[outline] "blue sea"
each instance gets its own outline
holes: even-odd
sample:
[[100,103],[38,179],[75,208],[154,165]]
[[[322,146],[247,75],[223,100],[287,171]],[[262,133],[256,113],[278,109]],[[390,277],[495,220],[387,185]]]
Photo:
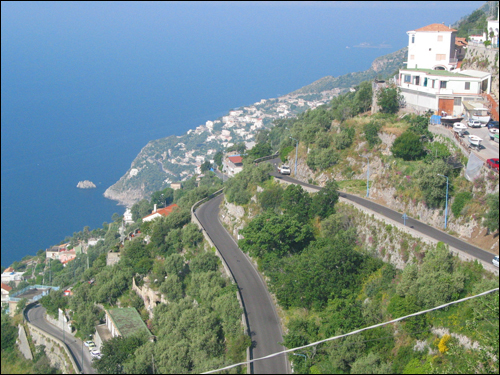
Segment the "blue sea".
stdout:
[[[448,2],[423,2],[255,2],[204,3],[164,2],[1,2],[1,251],[2,267],[57,243],[88,225],[92,230],[110,221],[114,211],[122,215],[124,208],[103,197],[104,191],[124,174],[139,151],[151,140],[173,135],[181,135],[190,129],[226,114],[230,109],[286,94],[327,75],[335,76],[368,69],[376,57],[398,50],[407,44],[407,31],[433,23],[452,23],[480,6],[483,2],[462,2],[460,7],[451,7]],[[87,190],[76,189],[79,180],[92,180],[98,188]]]

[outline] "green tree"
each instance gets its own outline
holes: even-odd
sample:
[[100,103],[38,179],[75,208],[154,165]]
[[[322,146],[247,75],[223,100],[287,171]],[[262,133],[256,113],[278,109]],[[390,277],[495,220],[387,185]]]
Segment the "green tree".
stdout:
[[168,276],[172,275],[176,275],[182,277],[184,273],[185,269],[185,263],[184,258],[182,255],[178,254],[172,254],[165,259],[165,269]]
[[254,160],[263,157],[268,156],[272,154],[272,149],[270,144],[266,142],[264,143],[260,143],[256,144],[253,148],[248,151],[248,157],[250,160]]
[[214,271],[217,271],[219,267],[218,263],[218,259],[216,255],[211,252],[204,252],[193,259],[189,264],[190,271],[194,273]]
[[311,209],[312,200],[308,192],[307,192],[299,185],[292,184],[288,185],[283,194],[282,207],[288,215],[292,216],[296,216],[298,221],[304,222],[308,220],[311,213],[310,209]]
[[239,240],[239,245],[243,251],[249,252],[253,256],[262,257],[269,253],[275,254],[279,257],[292,253],[300,252],[313,238],[312,228],[308,225],[304,225],[295,218],[288,215],[277,215],[270,212],[266,212],[253,219],[248,226],[244,228],[241,232],[245,239]]
[[67,306],[67,300],[64,296],[64,292],[61,288],[60,290],[51,290],[49,294],[41,298],[40,302],[42,306],[46,309],[47,313],[54,318],[57,318],[59,313],[58,311],[59,309],[64,310]]
[[218,169],[222,169],[222,165],[223,153],[222,151],[217,151],[215,155],[214,156],[214,160],[215,164],[220,168]]
[[370,147],[372,147],[381,142],[380,138],[378,137],[378,133],[381,127],[382,126],[375,121],[373,120],[364,125],[364,129],[365,137]]
[[175,274],[170,274],[164,282],[160,285],[160,291],[166,296],[168,300],[172,302],[177,301],[183,297],[183,284],[181,279]]
[[425,156],[425,151],[419,135],[410,130],[407,130],[396,139],[393,144],[391,151],[395,157],[400,158],[407,161],[410,160],[416,160],[420,159]]
[[385,113],[394,114],[398,112],[400,99],[401,98],[400,89],[394,86],[392,86],[379,90],[377,94],[377,103],[380,107],[380,112]]
[[265,190],[258,194],[258,200],[261,206],[264,211],[269,210],[276,212],[281,206],[284,190],[279,184],[275,184],[270,187],[265,189]]
[[363,113],[369,110],[371,106],[372,102],[372,85],[370,81],[365,81],[360,83],[360,84],[357,88],[354,100],[357,105],[359,109],[359,112]]
[[92,362],[92,366],[100,373],[115,374],[119,374],[123,373],[124,365],[127,362],[133,361],[134,357],[134,351],[144,343],[144,339],[134,336],[125,338],[121,336],[118,337],[115,337],[105,341],[101,349],[102,357],[101,359]]
[[331,215],[335,212],[335,205],[338,201],[339,197],[338,186],[335,180],[329,180],[325,185],[319,192],[313,194],[312,203],[312,208],[311,212],[316,215],[323,219]]
[[[431,207],[436,208],[444,205],[446,197],[446,189],[447,179],[440,175],[448,176],[450,180],[453,175],[453,167],[446,163],[442,160],[438,158],[434,163],[422,166],[415,172],[418,186],[422,192],[426,203]],[[448,187],[450,195],[453,191],[453,185],[451,182]]]
[[207,160],[200,166],[200,169],[201,173],[204,173],[210,170],[212,167],[211,163]]
[[498,231],[499,227],[499,198],[498,194],[490,194],[487,198],[488,208],[483,224],[490,232]]
[[17,329],[13,324],[12,320],[8,314],[2,313],[1,316],[1,348],[2,352],[5,351],[12,351],[14,350],[17,337]]

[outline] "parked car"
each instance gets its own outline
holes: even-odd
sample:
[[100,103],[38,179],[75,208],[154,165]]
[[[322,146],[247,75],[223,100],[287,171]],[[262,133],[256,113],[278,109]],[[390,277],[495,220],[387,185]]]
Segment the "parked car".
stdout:
[[97,350],[92,350],[90,353],[92,358],[99,359],[101,359],[101,353]]
[[480,128],[481,126],[481,122],[478,120],[469,120],[468,122],[468,126],[472,128]]
[[96,349],[96,346],[94,342],[93,342],[88,345],[87,346],[90,352],[93,352],[91,351]]
[[490,121],[487,125],[488,129],[495,128],[495,129],[499,129],[499,121]]
[[286,165],[285,166],[284,164],[279,167],[278,168],[279,173],[283,175],[290,175],[291,171],[290,173],[290,167]]
[[494,266],[499,267],[499,256],[495,256],[492,261],[493,265],[496,265]]
[[93,341],[89,340],[90,341],[85,341],[84,344],[86,347],[90,347],[88,346],[91,345],[91,344],[95,346],[95,343]]
[[499,170],[499,158],[490,158],[492,159],[487,159],[486,163],[487,163],[488,168],[497,170],[498,172]]

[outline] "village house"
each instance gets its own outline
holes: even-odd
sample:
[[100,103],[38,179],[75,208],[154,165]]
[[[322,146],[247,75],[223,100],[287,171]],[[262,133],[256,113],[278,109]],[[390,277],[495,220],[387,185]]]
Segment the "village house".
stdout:
[[5,284],[9,284],[10,282],[14,282],[16,286],[22,281],[25,280],[23,276],[24,272],[15,272],[13,268],[11,267],[7,267],[1,275],[1,282]]
[[232,154],[233,155],[228,155],[224,158],[223,163],[223,173],[227,174],[228,176],[232,177],[236,174],[242,171],[243,167],[243,160],[241,156],[240,155]]
[[456,47],[456,30],[441,24],[432,24],[415,30],[408,31],[409,41],[407,68],[400,69],[396,82],[408,105],[419,111],[431,110],[440,114],[445,113],[449,115],[460,116],[464,111],[462,100],[480,100],[482,94],[489,94],[491,89],[491,73],[468,70],[463,71],[456,69],[459,64],[458,59],[461,55]]
[[166,217],[171,214],[174,209],[178,208],[177,204],[172,204],[164,208],[158,209],[157,208],[157,203],[156,205],[155,203],[154,208],[152,213],[142,218],[143,222],[148,222],[156,219],[162,217]]
[[101,325],[96,326],[96,332],[94,336],[94,341],[98,350],[100,350],[104,342],[114,337],[122,336],[122,337],[126,338],[131,336],[144,334],[148,337],[150,341],[154,341],[154,337],[151,333],[135,308],[130,307],[128,308],[119,308],[105,309],[105,319],[106,323]]
[[2,308],[5,303],[8,303],[9,297],[9,293],[12,289],[13,288],[3,282],[1,282],[1,300]]
[[128,206],[125,212],[123,219],[126,225],[134,223],[133,219],[132,218],[132,213],[130,208]]

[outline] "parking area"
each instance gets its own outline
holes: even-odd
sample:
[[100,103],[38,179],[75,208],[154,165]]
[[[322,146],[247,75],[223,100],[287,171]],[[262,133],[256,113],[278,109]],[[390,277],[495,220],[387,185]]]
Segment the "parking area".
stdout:
[[468,128],[467,130],[468,134],[473,135],[479,136],[483,140],[480,144],[484,147],[478,151],[474,151],[478,156],[485,160],[491,158],[499,158],[499,144],[496,142],[490,139],[489,133],[487,127],[482,127],[480,128]]

